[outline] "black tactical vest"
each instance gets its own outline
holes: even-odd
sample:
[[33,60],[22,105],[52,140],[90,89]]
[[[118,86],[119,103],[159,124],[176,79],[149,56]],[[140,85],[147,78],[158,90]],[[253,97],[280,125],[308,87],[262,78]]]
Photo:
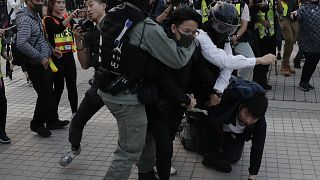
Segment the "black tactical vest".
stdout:
[[[128,3],[123,3],[110,10],[107,14],[102,25],[101,30],[102,41],[100,57],[101,57],[101,66],[109,71],[114,74],[125,75],[132,79],[138,80],[144,75],[145,68],[149,55],[146,51],[140,48],[139,45],[133,45],[129,43],[128,31],[129,33],[134,26],[143,21],[146,17],[145,13],[136,7]],[[143,32],[142,35],[140,43],[141,43],[143,36]]]

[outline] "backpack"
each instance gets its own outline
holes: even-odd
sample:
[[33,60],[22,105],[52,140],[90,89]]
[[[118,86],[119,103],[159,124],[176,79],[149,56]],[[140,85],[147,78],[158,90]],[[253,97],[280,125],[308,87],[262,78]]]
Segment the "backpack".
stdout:
[[[32,58],[30,58],[22,53],[17,47],[17,36],[18,35],[14,36],[14,39],[12,43],[11,44],[12,57],[13,57],[12,63],[13,65],[22,66],[28,65],[31,59]],[[34,44],[30,46],[34,47],[37,44],[39,39],[42,34],[42,31],[40,32]]]

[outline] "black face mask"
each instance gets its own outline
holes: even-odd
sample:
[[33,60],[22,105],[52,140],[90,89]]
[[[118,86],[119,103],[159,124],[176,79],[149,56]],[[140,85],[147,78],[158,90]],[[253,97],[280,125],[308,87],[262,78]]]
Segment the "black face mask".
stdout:
[[43,4],[34,4],[33,2],[33,6],[32,10],[36,13],[40,13],[41,15],[42,11]]
[[180,46],[185,47],[185,48],[189,47],[192,43],[194,39],[194,36],[192,35],[188,35],[180,33],[180,40],[176,40],[176,41],[179,47]]

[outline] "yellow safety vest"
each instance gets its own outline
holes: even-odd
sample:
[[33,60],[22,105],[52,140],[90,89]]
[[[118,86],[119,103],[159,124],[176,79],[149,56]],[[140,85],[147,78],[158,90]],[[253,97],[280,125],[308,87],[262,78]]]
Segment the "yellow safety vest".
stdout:
[[[70,23],[68,23],[66,28],[62,33],[58,34],[54,34],[54,38],[55,46],[56,48],[57,46],[62,53],[72,52],[76,52],[76,47],[74,43],[72,34],[71,27]],[[50,18],[54,20],[54,21],[57,25],[61,23],[54,18],[49,16],[48,16],[43,19],[48,18]],[[68,16],[64,16],[65,19]]]
[[[274,27],[274,11],[272,3],[272,1],[269,5],[269,11],[267,13],[267,18],[269,22],[271,27],[268,29],[262,24],[260,22],[256,22],[255,24],[255,28],[259,30],[259,37],[262,38],[266,36],[273,36],[275,32]],[[262,13],[261,10],[258,14],[259,17],[257,18],[260,19],[265,20],[265,13]]]
[[[242,4],[239,3],[235,4],[236,9],[239,15],[240,16],[242,15],[240,15],[241,13],[241,5]],[[241,18],[242,17],[240,17],[240,18]]]
[[286,2],[282,1],[281,2],[283,9],[283,16],[287,16],[288,10],[288,4]]
[[[2,38],[0,38],[0,57],[2,53]],[[0,78],[4,76],[3,75],[1,71],[1,56],[0,58]]]
[[208,21],[208,8],[205,0],[202,0],[201,7],[202,22],[203,23],[207,21]]

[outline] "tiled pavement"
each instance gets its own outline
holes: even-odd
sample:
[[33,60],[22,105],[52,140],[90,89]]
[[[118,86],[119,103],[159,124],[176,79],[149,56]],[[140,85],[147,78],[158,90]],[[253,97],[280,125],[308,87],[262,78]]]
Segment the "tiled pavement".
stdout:
[[[16,68],[12,82],[5,78],[8,107],[7,132],[13,141],[11,145],[0,144],[0,180],[39,179],[84,179],[101,180],[113,158],[113,152],[116,146],[117,132],[115,121],[109,111],[105,108],[98,112],[86,126],[82,142],[82,152],[69,167],[61,167],[57,162],[63,151],[69,148],[68,137],[68,129],[58,130],[53,131],[52,137],[45,139],[40,138],[34,133],[30,131],[29,126],[35,103],[35,93],[32,88],[28,86],[20,69]],[[296,87],[300,72],[294,77],[286,78],[274,76],[274,68],[271,72],[270,82],[276,89],[269,92],[270,106],[266,115],[268,125],[265,149],[258,179],[320,179],[320,117],[319,94],[319,68],[315,73],[313,80],[316,88],[314,92],[303,93]],[[233,171],[228,174],[220,173],[212,169],[206,168],[201,164],[202,157],[195,153],[184,150],[178,139],[174,142],[174,152],[173,165],[178,171],[177,175],[172,176],[172,179],[205,179],[226,179],[231,180],[247,179],[248,171],[250,142],[246,144],[243,156],[239,162],[233,166]],[[87,82],[92,72],[82,70],[78,66],[78,83],[79,103],[88,87]],[[59,113],[62,119],[68,119],[71,115],[66,93],[64,93],[60,104]],[[130,179],[137,179],[136,167],[134,168]],[[292,97],[293,93],[296,98]]]

